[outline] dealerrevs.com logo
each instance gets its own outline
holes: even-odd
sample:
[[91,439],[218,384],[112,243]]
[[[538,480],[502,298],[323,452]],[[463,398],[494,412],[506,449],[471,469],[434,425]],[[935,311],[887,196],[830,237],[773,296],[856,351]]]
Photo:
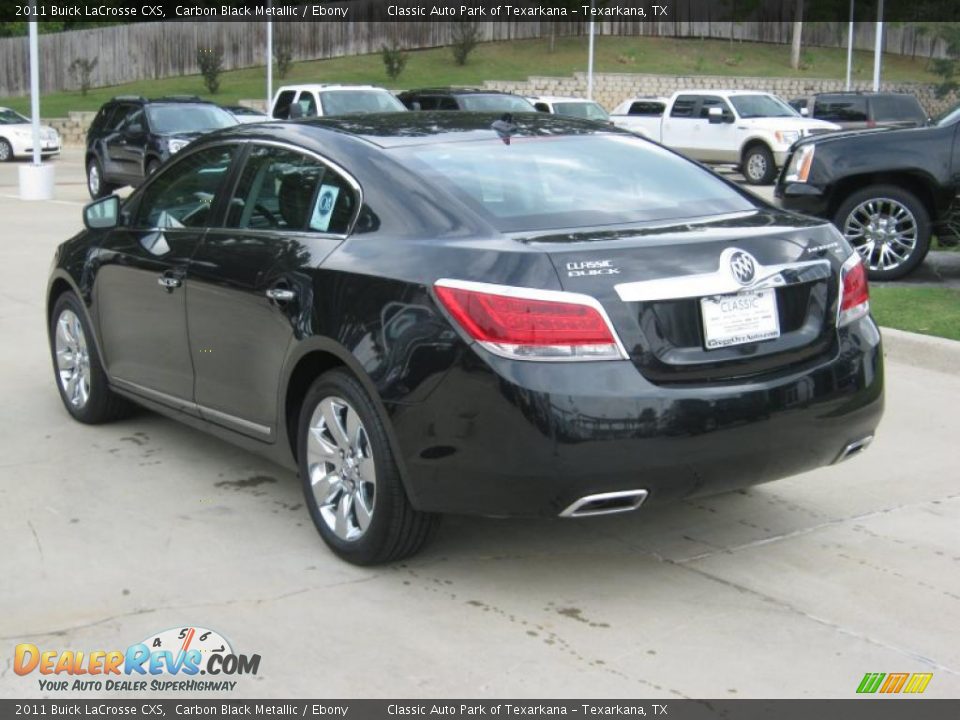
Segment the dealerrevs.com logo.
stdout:
[[13,668],[17,675],[26,676],[37,673],[43,677],[37,679],[41,691],[92,691],[139,692],[148,690],[163,691],[233,691],[238,681],[227,677],[257,674],[261,658],[259,654],[237,654],[223,636],[211,630],[199,627],[169,628],[123,650],[70,650],[42,649],[31,643],[20,644],[15,647]]

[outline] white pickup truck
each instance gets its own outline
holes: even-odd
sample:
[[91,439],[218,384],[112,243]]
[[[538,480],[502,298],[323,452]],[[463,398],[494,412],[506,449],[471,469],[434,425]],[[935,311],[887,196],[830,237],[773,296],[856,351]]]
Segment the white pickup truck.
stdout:
[[801,117],[795,110],[772,94],[747,91],[712,90],[677,92],[669,99],[661,113],[650,113],[653,104],[649,98],[637,98],[624,101],[610,116],[614,124],[656,141],[701,162],[737,165],[749,183],[759,185],[771,183],[788,156],[790,147],[801,137],[840,129],[839,125]]

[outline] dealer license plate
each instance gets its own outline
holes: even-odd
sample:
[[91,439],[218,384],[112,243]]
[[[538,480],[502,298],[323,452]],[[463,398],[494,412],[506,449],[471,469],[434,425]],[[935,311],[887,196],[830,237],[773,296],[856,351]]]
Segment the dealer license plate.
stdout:
[[779,320],[775,288],[752,291],[746,291],[734,294],[704,297],[700,299],[703,322],[705,346],[708,350],[773,339],[780,336]]

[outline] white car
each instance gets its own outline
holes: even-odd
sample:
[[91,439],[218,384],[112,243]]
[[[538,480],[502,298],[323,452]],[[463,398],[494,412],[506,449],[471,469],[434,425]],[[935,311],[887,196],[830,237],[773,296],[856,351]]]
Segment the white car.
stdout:
[[613,114],[612,119],[615,124],[656,141],[701,162],[738,166],[748,183],[757,185],[770,184],[788,156],[791,146],[802,137],[842,129],[836,124],[801,117],[792,107],[772,94],[752,91],[728,90],[687,90],[674,93],[660,114]]
[[601,122],[610,122],[610,117],[604,108],[594,101],[581,98],[553,96],[538,96],[527,98],[534,106],[537,111],[547,113]]
[[278,89],[271,105],[270,117],[274,119],[294,119],[302,117],[315,117],[334,116],[358,113],[407,112],[406,107],[389,91],[380,87],[369,85],[307,84],[306,85],[284,86]]
[[[30,120],[9,108],[0,107],[0,162],[10,161],[17,157],[27,157],[31,155],[33,150],[32,135],[32,128]],[[43,158],[59,155],[61,148],[61,140],[56,130],[46,125],[40,125],[41,154]]]

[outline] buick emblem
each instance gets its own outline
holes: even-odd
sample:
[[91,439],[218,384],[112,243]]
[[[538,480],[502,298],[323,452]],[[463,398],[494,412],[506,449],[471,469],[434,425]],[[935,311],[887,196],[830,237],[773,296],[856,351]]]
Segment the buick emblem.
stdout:
[[757,264],[756,260],[748,253],[737,249],[730,257],[729,264],[733,277],[742,285],[749,285],[754,279],[756,274]]

